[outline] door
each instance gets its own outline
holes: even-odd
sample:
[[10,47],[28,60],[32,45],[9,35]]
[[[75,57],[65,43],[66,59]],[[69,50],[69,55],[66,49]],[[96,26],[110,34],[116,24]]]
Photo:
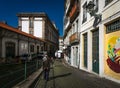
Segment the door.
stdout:
[[11,58],[15,57],[15,43],[11,42],[6,42],[5,46],[6,48],[6,57],[13,57]]
[[92,69],[94,72],[99,74],[99,30],[96,30],[92,32]]
[[88,33],[84,34],[84,67],[88,68],[87,67],[87,51],[88,53],[87,48],[87,34]]

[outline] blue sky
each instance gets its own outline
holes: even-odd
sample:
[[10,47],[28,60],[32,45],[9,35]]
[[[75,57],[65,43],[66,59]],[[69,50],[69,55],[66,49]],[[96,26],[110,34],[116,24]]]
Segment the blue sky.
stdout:
[[47,13],[50,19],[55,22],[55,23],[59,30],[60,36],[64,35],[63,34],[63,22],[64,6],[64,0],[0,0],[0,21],[6,21],[8,25],[10,25],[14,27],[17,27],[18,23],[17,13],[24,12],[43,12]]

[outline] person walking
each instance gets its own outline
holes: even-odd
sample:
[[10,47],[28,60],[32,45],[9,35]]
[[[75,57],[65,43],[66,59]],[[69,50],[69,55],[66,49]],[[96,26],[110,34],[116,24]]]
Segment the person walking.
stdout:
[[47,55],[46,53],[43,58],[43,67],[44,79],[48,81],[49,80],[49,76],[50,66],[50,61],[48,56]]

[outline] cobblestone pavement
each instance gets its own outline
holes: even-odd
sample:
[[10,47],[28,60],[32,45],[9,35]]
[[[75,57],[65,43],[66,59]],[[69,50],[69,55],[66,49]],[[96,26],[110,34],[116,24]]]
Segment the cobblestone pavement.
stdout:
[[113,82],[104,78],[101,78],[93,74],[85,72],[86,71],[79,70],[66,65],[63,65],[60,61],[56,61],[53,67],[54,68],[51,68],[50,74],[49,81],[45,81],[43,78],[43,75],[41,75],[35,88],[120,88],[120,84]]

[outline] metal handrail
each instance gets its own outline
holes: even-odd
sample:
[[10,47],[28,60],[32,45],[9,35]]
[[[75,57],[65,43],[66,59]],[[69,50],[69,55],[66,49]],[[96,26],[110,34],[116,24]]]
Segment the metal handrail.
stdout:
[[[24,62],[26,63],[20,64],[22,65],[19,69],[15,70],[15,68],[12,72],[12,70],[10,71],[6,71],[4,70],[6,73],[0,76],[0,88],[9,88],[24,80],[30,75],[34,72],[41,67],[42,64],[40,62],[42,61],[38,60],[35,60],[37,61]],[[13,65],[16,65],[17,67],[17,64],[13,64],[11,63],[12,64],[7,64],[8,66],[12,65],[13,68]],[[26,69],[25,67],[26,64]],[[5,63],[4,65],[6,65]],[[19,63],[18,65],[20,65]],[[2,66],[1,64],[0,66]],[[2,69],[1,71],[3,71]]]

